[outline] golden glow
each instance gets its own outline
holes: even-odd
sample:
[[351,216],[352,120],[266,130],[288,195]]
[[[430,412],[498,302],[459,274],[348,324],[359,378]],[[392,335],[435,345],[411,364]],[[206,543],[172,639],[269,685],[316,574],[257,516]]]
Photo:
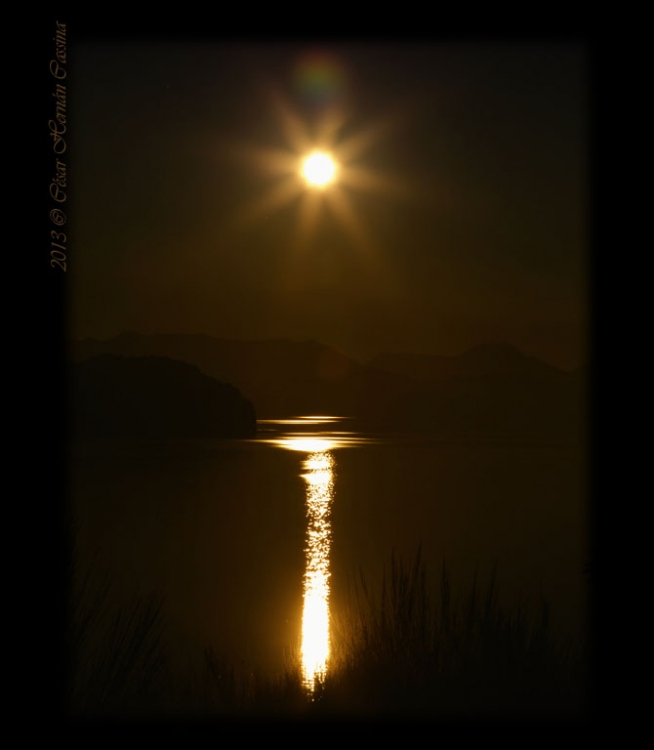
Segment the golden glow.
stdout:
[[295,425],[320,424],[339,421],[343,417],[310,415],[287,419],[261,419],[257,421],[262,424],[280,424]]
[[318,450],[307,457],[303,464],[306,473],[302,474],[307,484],[306,496],[308,523],[306,542],[306,566],[304,580],[304,595],[301,654],[304,684],[309,690],[313,690],[317,680],[323,679],[326,674],[330,649],[329,589],[331,532],[330,509],[333,497],[333,458],[327,450]]
[[[356,447],[365,443],[375,442],[373,438],[363,437],[357,433],[344,430],[336,430],[340,422],[349,419],[345,417],[312,415],[283,419],[258,419],[259,433],[268,433],[270,437],[257,437],[257,442],[266,443],[289,450],[311,453],[330,451],[335,449]],[[289,427],[305,428],[301,431],[288,432]],[[328,430],[315,431],[315,426],[324,425]]]
[[[330,649],[330,614],[329,610],[331,530],[330,513],[334,495],[333,484],[335,461],[332,452],[336,449],[356,447],[365,443],[374,442],[373,438],[363,437],[353,432],[332,429],[349,418],[337,416],[310,415],[284,419],[263,419],[258,421],[265,431],[274,435],[256,441],[307,454],[302,463],[303,471],[301,475],[306,484],[306,504],[307,520],[301,649],[303,679],[306,689],[313,691],[317,681],[324,679],[328,668]],[[287,432],[290,426],[304,431]],[[323,425],[326,430],[318,432],[315,427]]]
[[329,155],[321,152],[314,152],[303,161],[302,173],[308,183],[316,187],[323,187],[334,180],[336,169],[334,162]]
[[[268,186],[264,193],[236,211],[234,218],[236,227],[250,226],[256,222],[268,220],[272,214],[297,201],[296,224],[294,236],[290,244],[289,268],[285,269],[282,279],[295,279],[301,273],[302,255],[300,251],[310,240],[326,209],[340,226],[354,247],[368,254],[374,245],[371,229],[358,217],[350,191],[375,192],[389,196],[424,200],[423,191],[410,188],[396,176],[385,176],[359,162],[365,153],[382,141],[388,139],[406,119],[410,108],[404,103],[396,112],[380,118],[367,127],[343,137],[343,131],[353,116],[342,108],[329,109],[319,120],[311,125],[303,120],[273,84],[264,91],[278,118],[287,148],[283,150],[225,140],[221,146],[222,156],[251,162],[261,172],[278,173],[280,180]],[[375,257],[375,273],[384,275],[389,284],[393,277],[391,273],[384,274],[380,258]]]
[[293,436],[295,437],[283,438],[275,442],[282,447],[292,450],[307,452],[324,451],[331,450],[334,446],[333,441],[326,438],[318,437],[307,437]]

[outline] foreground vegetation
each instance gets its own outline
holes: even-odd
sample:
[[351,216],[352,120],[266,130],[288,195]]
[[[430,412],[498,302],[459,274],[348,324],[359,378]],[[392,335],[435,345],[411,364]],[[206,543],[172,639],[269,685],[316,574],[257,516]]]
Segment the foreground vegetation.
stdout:
[[447,569],[443,566],[437,587],[429,586],[423,562],[419,553],[410,564],[393,556],[381,585],[374,592],[362,575],[349,608],[332,623],[333,652],[328,677],[317,685],[312,697],[303,689],[299,659],[290,659],[285,675],[274,679],[238,673],[234,667],[207,649],[200,674],[173,675],[162,638],[162,599],[138,600],[109,617],[106,610],[108,582],[91,592],[89,577],[81,581],[74,596],[71,635],[72,667],[69,698],[74,716],[276,717],[281,718],[405,717],[454,718],[463,717],[550,718],[582,716],[586,709],[587,646],[583,643],[560,643],[551,636],[548,605],[543,601],[537,618],[520,605],[510,612],[499,606],[495,571],[483,589],[475,578],[467,592],[453,592]]

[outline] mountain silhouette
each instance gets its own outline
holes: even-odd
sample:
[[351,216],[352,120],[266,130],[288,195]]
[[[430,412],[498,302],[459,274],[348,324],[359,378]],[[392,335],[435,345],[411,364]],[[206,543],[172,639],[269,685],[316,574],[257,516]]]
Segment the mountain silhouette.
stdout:
[[236,388],[209,377],[192,365],[163,357],[130,357],[102,354],[72,365],[70,382],[72,413],[72,432],[75,437],[182,437],[233,438],[253,437],[256,432],[256,419],[253,405],[241,396]]
[[251,400],[259,418],[276,418],[310,414],[329,414],[355,417],[374,430],[434,430],[452,434],[542,434],[564,436],[577,436],[584,419],[583,379],[580,370],[568,373],[526,355],[509,344],[483,345],[455,357],[405,353],[385,353],[364,365],[337,350],[314,341],[299,342],[282,339],[258,341],[225,340],[203,335],[160,334],[150,335],[127,333],[105,341],[87,339],[71,343],[72,357],[79,361],[105,352],[127,356],[164,356],[197,366],[205,375],[233,384]]
[[342,353],[313,341],[299,342],[282,339],[258,341],[225,340],[203,335],[180,335],[158,334],[148,336],[127,332],[107,341],[89,339],[72,343],[71,354],[78,361],[104,352],[127,356],[164,356],[197,366],[203,373],[220,381],[232,383],[254,403],[258,418],[270,418],[328,410],[330,414],[342,398],[342,383],[348,380],[361,365]]
[[525,355],[512,345],[505,343],[486,345],[479,345],[457,356],[445,356],[410,353],[382,353],[368,362],[369,366],[381,370],[404,375],[418,380],[445,381],[456,378],[493,380],[504,377],[529,376],[536,378],[556,380],[565,378],[564,372],[531,356]]

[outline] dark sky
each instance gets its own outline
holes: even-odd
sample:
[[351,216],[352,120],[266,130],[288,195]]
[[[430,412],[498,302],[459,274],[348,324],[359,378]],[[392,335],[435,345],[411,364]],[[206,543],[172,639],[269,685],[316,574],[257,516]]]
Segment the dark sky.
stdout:
[[[588,86],[586,49],[581,45],[476,42],[423,45],[288,45],[131,41],[84,43],[75,47],[69,101],[71,117],[71,335],[104,338],[126,331],[204,333],[221,337],[317,339],[363,359],[382,351],[409,350],[454,355],[477,343],[506,340],[563,368],[585,361],[583,330],[587,321]],[[256,212],[257,202],[288,179],[263,152],[287,152],[300,157],[299,133],[312,146],[329,123],[335,123],[329,144],[336,156],[343,151],[343,181],[324,191],[314,220],[302,224],[309,188],[282,204]],[[345,170],[361,180],[345,182]]]

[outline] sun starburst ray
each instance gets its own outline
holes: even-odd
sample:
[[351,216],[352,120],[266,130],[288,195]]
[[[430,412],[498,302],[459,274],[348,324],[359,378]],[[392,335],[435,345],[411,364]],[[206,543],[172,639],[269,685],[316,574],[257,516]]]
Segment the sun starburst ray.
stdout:
[[383,194],[395,198],[413,197],[413,193],[403,181],[352,162],[397,128],[405,114],[398,109],[364,129],[347,137],[340,137],[349,119],[342,104],[326,107],[313,123],[313,135],[306,119],[299,116],[285,95],[272,85],[266,87],[265,93],[279,120],[289,151],[231,143],[228,152],[230,156],[238,156],[254,164],[260,169],[285,175],[284,180],[237,214],[235,225],[251,224],[281,209],[301,194],[295,231],[288,245],[288,267],[294,266],[298,276],[305,254],[307,241],[320,226],[323,200],[350,243],[370,259],[374,248],[370,231],[355,209],[348,190]]
[[347,122],[348,118],[344,111],[335,109],[327,112],[319,122],[316,127],[315,139],[317,144],[322,144],[320,148],[331,149],[337,140],[337,135]]
[[280,149],[258,147],[246,142],[231,141],[223,144],[223,151],[227,158],[236,159],[242,162],[249,162],[266,171],[289,175],[295,168],[297,163],[297,156],[291,152]]
[[369,234],[366,229],[363,223],[352,208],[344,192],[335,186],[332,190],[325,194],[326,200],[333,215],[355,246],[369,256],[371,250]]
[[377,142],[386,138],[393,129],[395,125],[394,121],[389,118],[374,124],[342,141],[338,146],[336,153],[337,158],[344,163],[351,161],[359,157],[369,150]]
[[286,141],[297,154],[310,150],[313,144],[306,126],[302,119],[294,112],[292,107],[279,92],[275,91],[270,93],[270,98],[279,119],[283,134],[284,134]]
[[300,199],[297,224],[296,226],[295,237],[296,244],[301,243],[310,237],[316,226],[322,200],[321,196],[315,191],[305,192]]
[[412,192],[408,184],[396,177],[391,177],[375,170],[348,165],[341,169],[339,175],[339,180],[344,186],[365,192],[371,192],[385,194],[392,197],[403,198],[411,197]]
[[291,175],[278,184],[274,185],[271,189],[255,202],[244,207],[235,217],[235,223],[238,225],[250,224],[278,210],[284,206],[290,203],[301,194],[302,190],[301,184],[295,175]]

